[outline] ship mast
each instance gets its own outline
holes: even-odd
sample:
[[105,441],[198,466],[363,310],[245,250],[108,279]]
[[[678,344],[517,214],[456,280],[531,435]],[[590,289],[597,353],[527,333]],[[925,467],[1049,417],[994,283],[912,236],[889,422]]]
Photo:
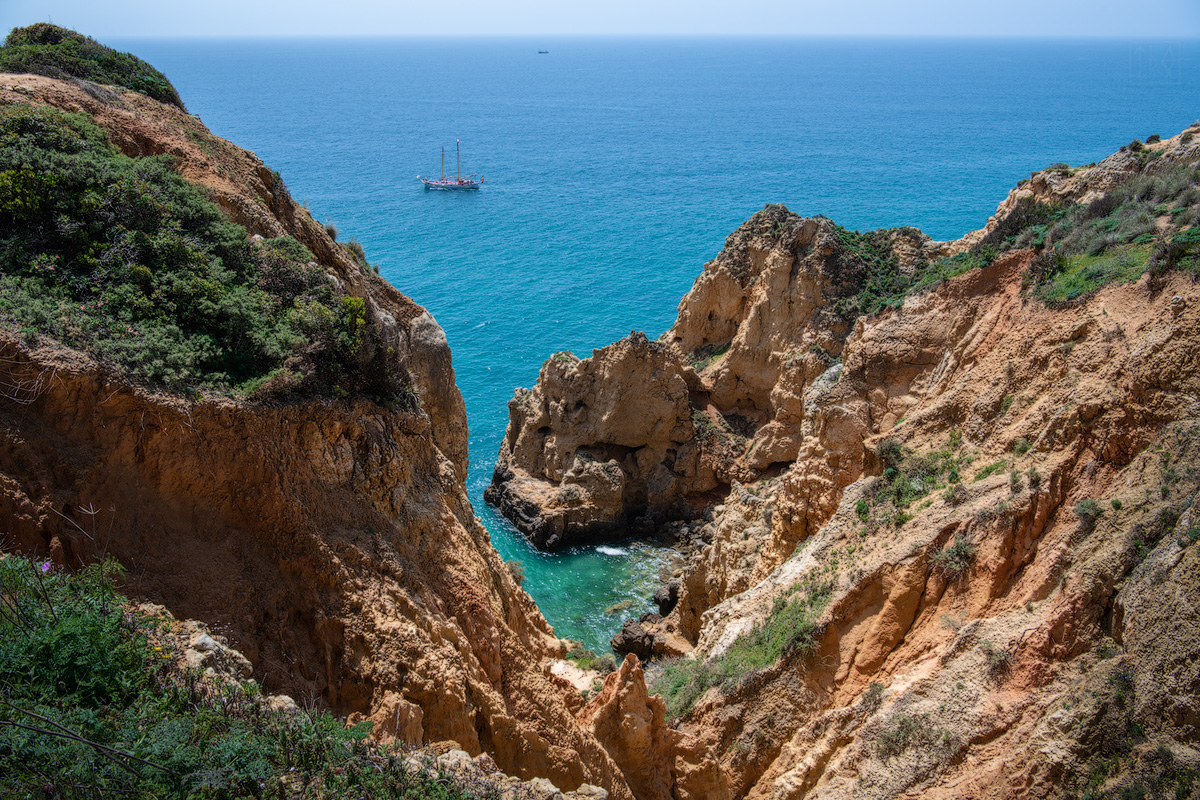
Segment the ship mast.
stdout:
[[460,173],[460,157],[459,153],[460,149],[460,143],[458,139],[456,139],[456,182],[461,182]]
[[441,163],[442,161],[441,170],[441,177],[440,179],[444,181],[445,178],[444,173],[444,146],[442,146],[441,151]]

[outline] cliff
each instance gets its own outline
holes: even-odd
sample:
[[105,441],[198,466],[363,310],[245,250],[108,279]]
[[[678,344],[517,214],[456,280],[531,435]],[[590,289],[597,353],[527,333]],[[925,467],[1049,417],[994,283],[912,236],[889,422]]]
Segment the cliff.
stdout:
[[[435,744],[489,757],[510,776],[547,779],[564,792],[594,783],[615,798],[632,797],[616,764],[574,718],[579,692],[550,674],[549,665],[566,650],[494,551],[466,496],[467,421],[444,333],[428,312],[392,287],[290,198],[281,179],[253,155],[211,134],[194,116],[138,93],[82,80],[0,73],[0,109],[7,132],[5,157],[24,186],[39,186],[57,168],[67,181],[94,179],[71,158],[116,171],[112,190],[98,186],[87,201],[109,228],[44,228],[28,223],[50,203],[75,204],[77,195],[4,194],[6,281],[0,348],[0,520],[6,546],[72,569],[106,552],[126,566],[128,592],[210,625],[246,656],[263,685],[354,720],[371,719],[376,738],[412,745]],[[189,316],[158,329],[159,317],[135,318],[143,290],[166,315],[207,291],[196,315],[232,302],[253,302],[279,320],[271,335],[285,354],[264,351],[255,367],[221,337],[240,333],[234,323],[210,324],[203,356],[171,370],[129,358],[161,331],[165,359],[187,356]],[[147,228],[177,205],[185,222]],[[91,283],[69,282],[78,263],[93,269]],[[194,225],[197,232],[176,240],[171,225]],[[196,187],[224,213],[206,212]],[[13,253],[50,252],[23,262]],[[122,306],[102,291],[125,292]],[[244,269],[248,284],[229,278]],[[171,271],[188,263],[190,277]]]
[[675,727],[715,753],[732,797],[1040,797],[1193,791],[1197,754],[1196,699],[1195,527],[1190,520],[1195,484],[1197,289],[1200,143],[1193,128],[1169,140],[1135,143],[1095,166],[1051,168],[1022,182],[983,229],[953,243],[935,243],[911,228],[859,234],[770,205],[736,231],[681,302],[676,324],[654,344],[636,335],[581,360],[558,355],[544,366],[537,386],[515,396],[491,495],[524,531],[555,530],[562,541],[657,523],[703,545],[663,600],[665,619],[629,623],[621,639],[646,658],[671,651],[681,636],[695,645],[689,657],[646,670]]

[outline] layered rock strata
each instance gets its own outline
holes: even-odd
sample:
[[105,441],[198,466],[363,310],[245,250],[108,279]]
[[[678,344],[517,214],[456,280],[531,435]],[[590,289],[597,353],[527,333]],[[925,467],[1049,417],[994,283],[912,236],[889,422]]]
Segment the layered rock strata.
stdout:
[[[1039,172],[1012,193],[985,228],[955,243],[936,244],[907,229],[865,237],[770,206],[737,231],[681,303],[678,321],[659,341],[656,385],[686,385],[693,439],[645,438],[614,464],[627,475],[652,473],[694,512],[703,547],[665,599],[665,617],[628,625],[622,640],[648,658],[681,637],[695,644],[690,657],[648,670],[652,686],[667,695],[669,724],[709,748],[734,798],[1191,796],[1200,762],[1200,732],[1192,709],[1200,692],[1194,607],[1200,533],[1190,510],[1200,484],[1199,292],[1190,273],[1165,269],[1168,244],[1200,195],[1198,131],[1126,149],[1095,166]],[[556,410],[588,406],[593,396],[619,398],[646,384],[611,356],[650,344],[631,338],[570,364],[516,400],[495,483],[518,499],[562,490],[567,473],[545,468],[595,444],[594,427],[578,427]],[[1085,222],[1182,180],[1183,202],[1149,209],[1153,232],[1111,256],[1115,265],[1148,256],[1150,270],[1058,304],[1033,299],[1052,253],[1017,248],[1014,221],[1035,205],[1050,223],[1077,209]],[[982,247],[1002,253],[958,276],[942,278],[865,314],[851,305],[861,260],[886,252],[896,270],[917,276],[936,257],[979,254]],[[627,423],[642,432],[685,416],[673,406],[669,414]],[[675,467],[690,445],[709,470]],[[634,492],[634,515],[668,507]],[[619,406],[628,417],[657,413],[652,402]],[[536,499],[525,507],[532,529],[541,517]],[[608,378],[602,386],[573,382],[583,374]],[[554,513],[569,519],[574,506],[562,501]]]
[[[845,245],[842,230],[825,218],[803,219],[772,205],[739,228],[681,301],[677,323],[655,343],[636,333],[581,360],[566,352],[548,359],[533,390],[519,389],[509,404],[509,424],[487,496],[540,548],[647,531],[674,519],[693,519],[729,492],[731,484],[775,474],[801,457],[806,443],[812,448],[822,432],[805,430],[805,395],[833,384],[839,357],[854,315],[838,305],[859,290],[865,268],[861,258]],[[946,249],[914,231],[894,235],[905,244],[910,266]],[[835,419],[827,436],[839,435]]]
[[44,337],[0,332],[0,518],[6,547],[44,554],[68,568],[106,552],[126,566],[129,591],[208,624],[252,663],[254,675],[269,688],[355,719],[371,718],[376,735],[412,745],[447,742],[473,756],[485,754],[512,777],[547,780],[563,792],[594,784],[614,798],[632,798],[621,772],[596,739],[574,721],[578,691],[549,673],[549,664],[566,650],[494,551],[466,496],[467,421],[444,334],[430,314],[349,255],[290,197],[277,177],[252,154],[212,135],[196,118],[132,92],[90,93],[75,84],[33,75],[0,75],[0,102],[45,104],[88,115],[130,157],[171,153],[182,176],[205,186],[232,219],[264,238],[290,234],[313,253],[331,281],[364,302],[368,320],[382,331],[398,368],[407,369],[422,401],[420,410],[406,411],[364,400],[303,400],[271,405],[163,394],[133,385],[94,360]]

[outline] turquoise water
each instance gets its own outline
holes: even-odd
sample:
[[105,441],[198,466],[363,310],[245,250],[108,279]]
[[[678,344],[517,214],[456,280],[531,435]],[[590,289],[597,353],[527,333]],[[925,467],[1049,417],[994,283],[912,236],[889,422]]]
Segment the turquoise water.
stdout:
[[[447,332],[471,427],[470,495],[502,555],[525,562],[526,587],[559,633],[602,651],[625,614],[650,610],[659,558],[649,549],[602,553],[593,548],[551,556],[535,553],[483,502],[514,386],[531,386],[545,357],[567,348],[583,356],[637,328],[654,337],[672,324],[679,299],[731,231],[765,203],[782,202],[802,214],[824,214],[853,229],[915,224],[937,238],[953,238],[980,226],[1017,180],[1053,162],[1085,163],[1099,159],[1135,137],[1174,134],[1200,116],[1199,43],[804,39],[422,39],[418,40],[110,41],[148,60],[170,76],[187,104],[214,132],[259,153],[319,219],[358,239],[389,281],[430,309]],[[438,171],[440,146],[452,147],[461,138],[466,171],[485,175],[484,189],[474,194],[424,192],[414,176]],[[626,598],[636,601],[626,613],[604,612]]]

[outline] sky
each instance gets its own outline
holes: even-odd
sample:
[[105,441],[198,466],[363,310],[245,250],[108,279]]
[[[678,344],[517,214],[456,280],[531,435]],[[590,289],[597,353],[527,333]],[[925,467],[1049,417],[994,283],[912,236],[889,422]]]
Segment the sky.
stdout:
[[587,35],[779,35],[1126,37],[1200,38],[1200,0],[1164,0],[1143,6],[1128,0],[773,0],[457,0],[453,3],[409,0],[211,0],[190,2],[175,0],[0,0],[0,32],[45,20],[97,37],[445,36],[468,35],[550,36]]

